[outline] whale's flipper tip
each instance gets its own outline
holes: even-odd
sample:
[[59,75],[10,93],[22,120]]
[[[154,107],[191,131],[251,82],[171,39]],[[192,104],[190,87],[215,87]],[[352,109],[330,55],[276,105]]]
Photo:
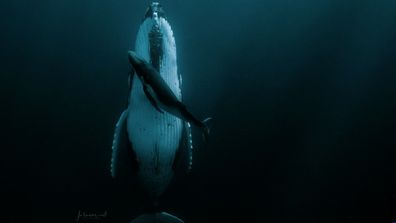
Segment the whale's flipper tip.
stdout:
[[214,119],[211,117],[209,117],[204,120],[203,121],[204,124],[206,125]]
[[209,136],[210,132],[210,128],[209,126],[210,122],[214,119],[213,118],[210,117],[206,118],[203,122],[204,126],[203,131],[203,139],[205,143],[208,141]]
[[177,217],[165,212],[160,212],[158,213],[148,214],[144,214],[138,217],[131,222],[129,223],[183,223],[185,222],[178,218]]

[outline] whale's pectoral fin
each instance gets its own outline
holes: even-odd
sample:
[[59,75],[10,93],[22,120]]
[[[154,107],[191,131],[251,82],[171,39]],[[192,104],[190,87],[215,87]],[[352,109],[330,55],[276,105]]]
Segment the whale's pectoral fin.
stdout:
[[116,125],[112,147],[111,170],[111,174],[113,178],[125,177],[129,177],[138,169],[138,165],[136,155],[133,150],[131,142],[129,140],[127,130],[127,120],[128,108],[121,115]]
[[133,79],[135,72],[133,68],[128,72],[128,86],[129,92],[131,91],[133,82]]
[[162,109],[158,106],[158,104],[153,95],[154,93],[151,88],[152,87],[146,86],[148,85],[144,83],[143,85],[143,89],[146,96],[149,100],[150,102],[157,111],[161,113],[164,113]]
[[192,168],[193,148],[192,139],[191,126],[188,122],[184,122],[184,123],[181,140],[179,144],[179,147],[175,155],[175,158],[172,167],[176,174],[180,174],[183,175],[190,172]]
[[[131,92],[133,84],[133,81],[134,77],[133,79],[135,72],[133,68],[128,72],[128,92]],[[128,95],[127,98],[127,106],[129,106],[130,100],[130,95]]]

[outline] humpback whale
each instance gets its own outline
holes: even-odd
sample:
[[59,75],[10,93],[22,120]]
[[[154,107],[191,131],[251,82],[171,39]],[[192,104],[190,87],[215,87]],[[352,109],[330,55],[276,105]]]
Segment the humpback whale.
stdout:
[[204,140],[206,140],[208,136],[209,132],[209,128],[206,123],[212,118],[208,118],[203,121],[200,121],[189,112],[184,104],[178,99],[164,80],[155,68],[155,67],[141,58],[133,51],[129,51],[128,54],[129,61],[132,65],[135,72],[141,81],[143,86],[143,90],[148,99],[155,109],[161,113],[163,113],[163,109],[164,110],[174,115],[203,129]]
[[[154,204],[167,188],[174,176],[187,174],[192,169],[192,159],[193,149],[191,129],[190,123],[167,112],[158,112],[146,95],[144,88],[158,86],[149,81],[145,85],[140,81],[139,75],[129,74],[129,94],[127,107],[122,113],[115,128],[112,147],[111,176],[117,179],[133,179]],[[177,71],[176,45],[172,29],[166,18],[160,4],[153,2],[149,7],[145,14],[137,34],[134,51],[136,56],[149,63],[161,78],[166,84],[160,85],[167,91],[165,98],[171,97],[171,102],[182,101],[181,86],[181,77]],[[154,91],[152,88],[145,91]],[[172,103],[163,103],[172,105]]]

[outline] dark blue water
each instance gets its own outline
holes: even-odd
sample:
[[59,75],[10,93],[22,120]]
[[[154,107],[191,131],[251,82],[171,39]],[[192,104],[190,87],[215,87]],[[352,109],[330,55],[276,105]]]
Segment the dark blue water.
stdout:
[[[163,209],[189,222],[396,222],[396,169],[395,164],[396,134],[396,1],[357,1],[325,0],[291,1],[287,0],[249,1],[169,1],[162,2],[176,39],[179,71],[183,76],[183,100],[198,117],[213,116],[214,120],[209,147],[195,149],[193,171],[190,176],[173,184],[161,201]],[[107,210],[108,216],[98,222],[127,222],[141,213],[143,198],[132,190],[115,183],[110,177],[109,166],[114,125],[126,103],[128,62],[126,51],[134,46],[135,36],[149,1],[126,0],[112,1],[94,0],[14,1],[0,2],[1,71],[0,75],[2,143],[1,167],[4,173],[0,184],[6,215],[14,220],[5,222],[74,222],[79,210],[99,214]]]

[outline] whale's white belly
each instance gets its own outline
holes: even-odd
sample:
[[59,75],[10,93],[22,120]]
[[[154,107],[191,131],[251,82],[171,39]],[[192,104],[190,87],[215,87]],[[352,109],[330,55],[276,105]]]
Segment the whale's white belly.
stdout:
[[[139,163],[138,177],[144,188],[150,195],[155,196],[161,195],[168,185],[173,175],[172,165],[174,161],[175,154],[179,146],[181,140],[183,128],[183,121],[176,117],[166,112],[162,113],[158,112],[151,104],[144,93],[142,85],[139,79],[134,74],[130,96],[129,112],[127,122],[128,136]],[[159,21],[161,31],[163,35],[163,54],[160,66],[160,73],[177,97],[181,100],[181,93],[179,79],[177,72],[176,53],[176,48],[172,30],[166,19],[160,18]],[[136,39],[135,50],[137,54],[149,62],[150,58],[149,50],[150,44],[148,36],[155,21],[148,17],[141,25]]]

